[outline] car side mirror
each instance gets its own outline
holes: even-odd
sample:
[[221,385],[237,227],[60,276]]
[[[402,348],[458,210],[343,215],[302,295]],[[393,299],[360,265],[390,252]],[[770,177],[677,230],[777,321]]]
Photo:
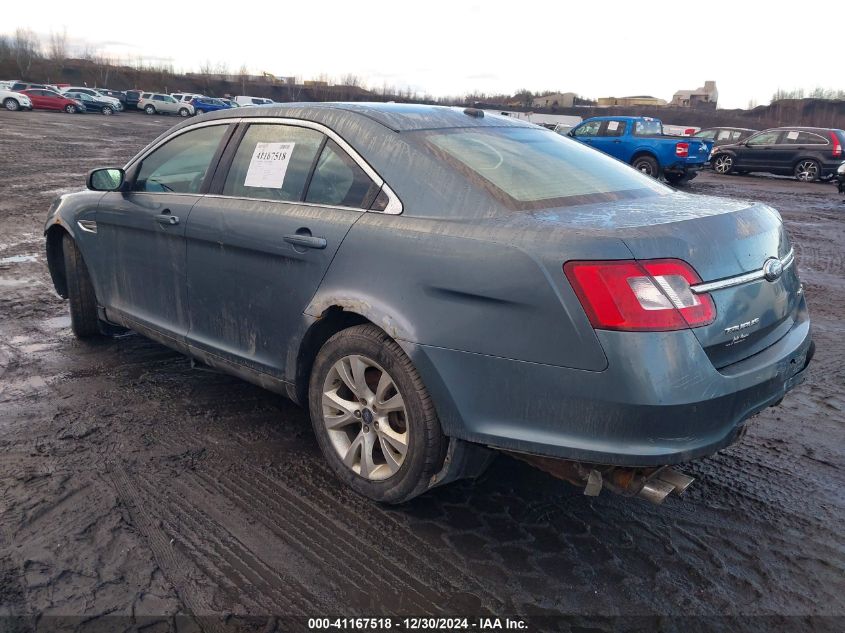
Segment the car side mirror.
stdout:
[[89,172],[87,180],[87,188],[94,191],[102,191],[106,192],[115,191],[120,191],[123,186],[125,178],[124,170],[120,168],[103,168],[99,169],[95,169]]

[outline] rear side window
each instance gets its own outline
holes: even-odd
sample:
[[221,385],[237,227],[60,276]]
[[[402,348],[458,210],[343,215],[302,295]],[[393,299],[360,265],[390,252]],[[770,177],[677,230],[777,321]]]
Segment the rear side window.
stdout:
[[618,120],[610,120],[606,122],[606,126],[601,136],[616,137],[623,136],[626,130],[627,122]]
[[804,145],[827,145],[828,143],[827,139],[817,134],[801,131],[787,131],[784,136],[782,142],[787,144]]
[[639,136],[663,135],[662,123],[659,120],[649,119],[635,121],[634,128],[634,135]]
[[321,153],[309,186],[306,201],[319,204],[364,208],[368,207],[379,190],[358,164],[353,161],[334,141],[329,140]]
[[[699,138],[710,139],[714,139],[718,130],[704,130],[694,134],[694,137]],[[725,131],[719,130],[720,135]]]
[[254,124],[249,127],[238,148],[225,182],[222,194],[229,196],[266,199],[272,201],[297,202],[302,200],[308,177],[325,138],[322,133],[306,128],[274,124]]
[[595,200],[612,200],[670,193],[669,189],[652,179],[608,156],[550,131],[528,128],[504,128],[472,129],[460,128],[446,131],[440,130],[427,133],[426,138],[435,151],[445,159],[459,167],[471,179],[493,189],[493,193],[505,194],[504,202],[517,208],[542,208]]
[[228,125],[213,125],[190,131],[180,135],[155,150],[144,159],[133,186],[133,191],[164,193],[199,193],[205,175],[222,139],[228,130]]

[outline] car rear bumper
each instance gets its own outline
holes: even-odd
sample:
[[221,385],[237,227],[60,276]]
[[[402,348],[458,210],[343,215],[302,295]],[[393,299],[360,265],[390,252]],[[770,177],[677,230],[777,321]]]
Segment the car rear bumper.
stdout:
[[610,366],[600,373],[518,361],[421,345],[405,345],[433,397],[445,434],[497,448],[602,464],[644,467],[679,463],[710,454],[734,442],[740,436],[745,419],[781,400],[786,392],[802,382],[814,348],[805,303],[793,328],[774,345],[749,358],[716,371],[692,332],[636,333],[636,346],[620,339],[633,333],[598,331]]

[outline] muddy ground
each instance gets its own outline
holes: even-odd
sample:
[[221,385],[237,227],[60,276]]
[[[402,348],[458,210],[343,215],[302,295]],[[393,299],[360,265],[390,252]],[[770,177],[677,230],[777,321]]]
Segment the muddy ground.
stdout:
[[[105,629],[224,630],[238,615],[285,616],[440,614],[542,616],[585,615],[585,631],[613,630],[642,616],[695,617],[676,628],[691,631],[690,622],[737,631],[736,621],[714,616],[747,616],[755,630],[845,630],[845,576],[845,322],[845,207],[831,184],[802,184],[781,178],[700,176],[689,191],[766,201],[781,210],[794,241],[812,315],[818,351],[807,382],[789,395],[781,406],[758,415],[741,443],[682,469],[698,479],[686,495],[659,506],[605,494],[595,499],[519,462],[500,457],[480,481],[439,488],[400,508],[379,507],[336,482],[321,458],[306,413],[284,399],[231,377],[193,370],[186,358],[134,334],[92,345],[80,343],[71,336],[66,304],[52,291],[45,263],[41,230],[48,204],[56,195],[82,187],[86,169],[121,163],[176,120],[132,114],[112,116],[0,112],[0,617],[17,631],[48,630],[58,616],[82,616],[65,622],[84,629],[108,621]],[[260,630],[292,630],[306,626],[281,620]],[[551,620],[533,619],[533,630],[558,628]],[[171,617],[201,613],[205,619]],[[642,630],[658,630],[648,618]],[[596,621],[594,615],[624,617]]]

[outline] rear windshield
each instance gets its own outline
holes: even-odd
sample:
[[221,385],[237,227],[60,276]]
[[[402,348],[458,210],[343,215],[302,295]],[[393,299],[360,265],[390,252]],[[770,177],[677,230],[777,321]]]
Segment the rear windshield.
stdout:
[[506,128],[462,128],[425,132],[426,140],[438,154],[459,167],[472,178],[480,178],[483,184],[506,197],[512,206],[523,208],[537,208],[592,201],[620,199],[664,194],[672,191],[653,179],[606,155],[582,144],[548,130],[533,128],[510,127]]
[[653,119],[645,119],[643,120],[639,120],[635,122],[634,135],[639,136],[663,135],[663,130],[661,121]]

